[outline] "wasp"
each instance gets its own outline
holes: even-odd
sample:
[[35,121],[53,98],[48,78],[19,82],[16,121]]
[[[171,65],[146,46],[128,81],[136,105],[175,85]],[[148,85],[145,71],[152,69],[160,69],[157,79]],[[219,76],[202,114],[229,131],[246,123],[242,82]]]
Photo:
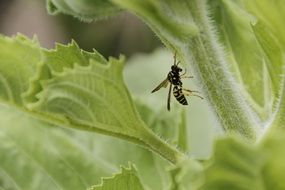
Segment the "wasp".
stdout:
[[163,87],[165,88],[168,86],[169,82],[170,84],[167,101],[167,110],[170,111],[170,105],[172,86],[173,88],[173,94],[176,99],[180,104],[184,105],[188,105],[188,103],[185,97],[186,96],[195,96],[200,98],[202,99],[204,98],[199,95],[196,93],[200,93],[197,91],[193,91],[188,89],[184,89],[183,86],[183,84],[181,80],[183,78],[193,78],[193,76],[186,76],[186,69],[185,72],[183,74],[179,74],[182,72],[182,68],[181,68],[178,66],[180,62],[176,60],[176,52],[174,55],[174,62],[172,66],[171,65],[171,70],[168,74],[165,80],[164,80],[150,93],[153,93],[159,90]]

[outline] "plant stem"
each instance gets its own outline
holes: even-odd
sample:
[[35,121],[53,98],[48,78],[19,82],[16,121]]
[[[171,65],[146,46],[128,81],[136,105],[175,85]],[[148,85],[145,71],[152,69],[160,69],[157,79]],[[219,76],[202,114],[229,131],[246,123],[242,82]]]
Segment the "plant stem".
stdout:
[[[169,161],[174,164],[176,164],[183,160],[187,159],[187,155],[179,151],[178,150],[162,140],[163,139],[158,138],[150,129],[147,129],[148,132],[141,133],[144,134],[143,141],[147,144],[145,144],[149,149],[163,157],[165,159]],[[145,128],[147,128],[146,126]]]
[[189,6],[192,16],[200,31],[199,35],[192,37],[186,48],[180,48],[181,56],[184,57],[185,61],[191,64],[194,72],[196,72],[202,84],[204,95],[206,96],[218,118],[221,125],[226,132],[235,133],[254,141],[256,138],[258,130],[256,127],[258,126],[257,118],[254,113],[247,104],[245,100],[241,95],[236,82],[230,74],[226,65],[225,56],[221,47],[220,47],[214,31],[209,20],[207,7],[206,4],[206,0],[194,0],[189,2]]

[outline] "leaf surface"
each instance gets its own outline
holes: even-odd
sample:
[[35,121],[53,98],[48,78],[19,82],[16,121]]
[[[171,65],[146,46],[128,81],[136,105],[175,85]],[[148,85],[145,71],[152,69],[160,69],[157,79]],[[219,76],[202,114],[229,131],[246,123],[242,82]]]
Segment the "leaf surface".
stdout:
[[[277,39],[278,39],[269,29],[262,21],[258,21],[258,22],[252,25],[255,35],[259,43],[266,55],[266,65],[269,77],[264,80],[270,81],[271,85],[269,90],[272,90],[273,98],[269,99],[267,99],[268,102],[272,102],[271,104],[275,106],[277,105],[280,94],[282,87],[284,79],[284,70],[285,60],[284,58],[285,48],[282,49]],[[271,106],[271,110],[266,110],[267,112],[272,113],[272,111],[276,111]],[[271,95],[269,94],[265,94],[266,96]]]
[[117,171],[117,166],[107,162],[96,155],[92,154],[92,152],[75,141],[71,136],[67,134],[65,130],[57,128],[36,120],[27,115],[10,108],[1,105],[0,110],[0,150],[1,154],[0,159],[0,186],[4,189],[27,189],[31,190],[46,189],[85,189],[95,183],[99,183],[101,176],[108,175]]
[[268,190],[272,189],[281,190],[285,188],[283,181],[285,176],[283,172],[285,167],[284,162],[284,147],[283,145],[285,141],[284,135],[284,131],[275,132],[265,137],[263,141],[256,145],[250,145],[233,138],[227,138],[216,142],[214,153],[211,160],[205,163],[206,168],[204,171],[205,178],[203,186],[199,189],[214,189],[221,190],[225,189],[242,190],[261,189]]
[[275,0],[271,1],[263,0],[251,0],[249,1],[244,1],[246,7],[260,22],[265,24],[268,28],[268,30],[280,41],[278,41],[283,48],[284,50],[285,46],[285,35],[283,31],[285,30],[285,25],[284,21],[285,13],[285,5],[283,0]]
[[271,124],[269,125],[273,127],[273,131],[277,129],[284,128],[284,104],[285,100],[284,85],[285,61],[284,57],[285,53],[285,37],[284,33],[285,25],[284,23],[285,9],[284,1],[280,0],[269,1],[259,0],[261,1],[252,0],[250,1],[245,1],[245,5],[249,12],[253,14],[256,18],[256,22],[253,27],[255,34],[258,39],[260,44],[266,53],[267,57],[272,63],[269,68],[270,77],[274,91],[275,95],[278,97],[275,101],[275,108],[273,118]]
[[22,35],[18,35],[18,36],[14,38],[10,38],[6,37],[0,35],[0,97],[1,100],[14,105],[22,106],[23,100],[21,94],[27,91],[29,87],[29,83],[33,74],[37,71],[39,63],[43,57],[42,53],[39,49],[38,43],[36,39],[31,40]]

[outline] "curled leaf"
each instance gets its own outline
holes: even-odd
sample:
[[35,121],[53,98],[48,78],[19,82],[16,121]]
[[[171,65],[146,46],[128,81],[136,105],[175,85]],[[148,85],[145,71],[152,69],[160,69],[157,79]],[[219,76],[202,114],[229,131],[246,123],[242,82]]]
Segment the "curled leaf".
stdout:
[[100,0],[80,0],[82,1],[74,0],[47,0],[47,9],[50,14],[53,14],[62,13],[71,15],[80,19],[80,20],[89,21],[95,20],[102,19],[115,14],[119,12],[119,8],[111,4],[108,0],[104,1]]

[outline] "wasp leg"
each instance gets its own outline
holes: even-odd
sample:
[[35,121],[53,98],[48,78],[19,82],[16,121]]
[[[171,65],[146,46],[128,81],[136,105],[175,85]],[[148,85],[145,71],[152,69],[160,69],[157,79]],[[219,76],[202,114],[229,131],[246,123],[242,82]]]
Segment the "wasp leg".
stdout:
[[170,106],[171,94],[172,88],[172,84],[170,83],[169,91],[168,95],[167,104],[167,110],[170,111]]
[[186,75],[187,71],[187,69],[185,69],[184,73],[181,75],[179,76],[182,78],[194,78],[194,76]]
[[183,74],[179,76],[182,77],[187,73],[187,69],[185,67],[185,70]]
[[199,91],[194,91],[187,89],[182,89],[184,95],[189,96],[194,96],[198,97],[202,99],[205,99],[203,97],[197,94],[194,93],[199,93]]
[[180,77],[183,79],[184,78],[195,78],[192,76],[185,76],[181,75]]
[[195,91],[187,89],[182,88],[182,90],[190,93],[201,93],[199,91]]

